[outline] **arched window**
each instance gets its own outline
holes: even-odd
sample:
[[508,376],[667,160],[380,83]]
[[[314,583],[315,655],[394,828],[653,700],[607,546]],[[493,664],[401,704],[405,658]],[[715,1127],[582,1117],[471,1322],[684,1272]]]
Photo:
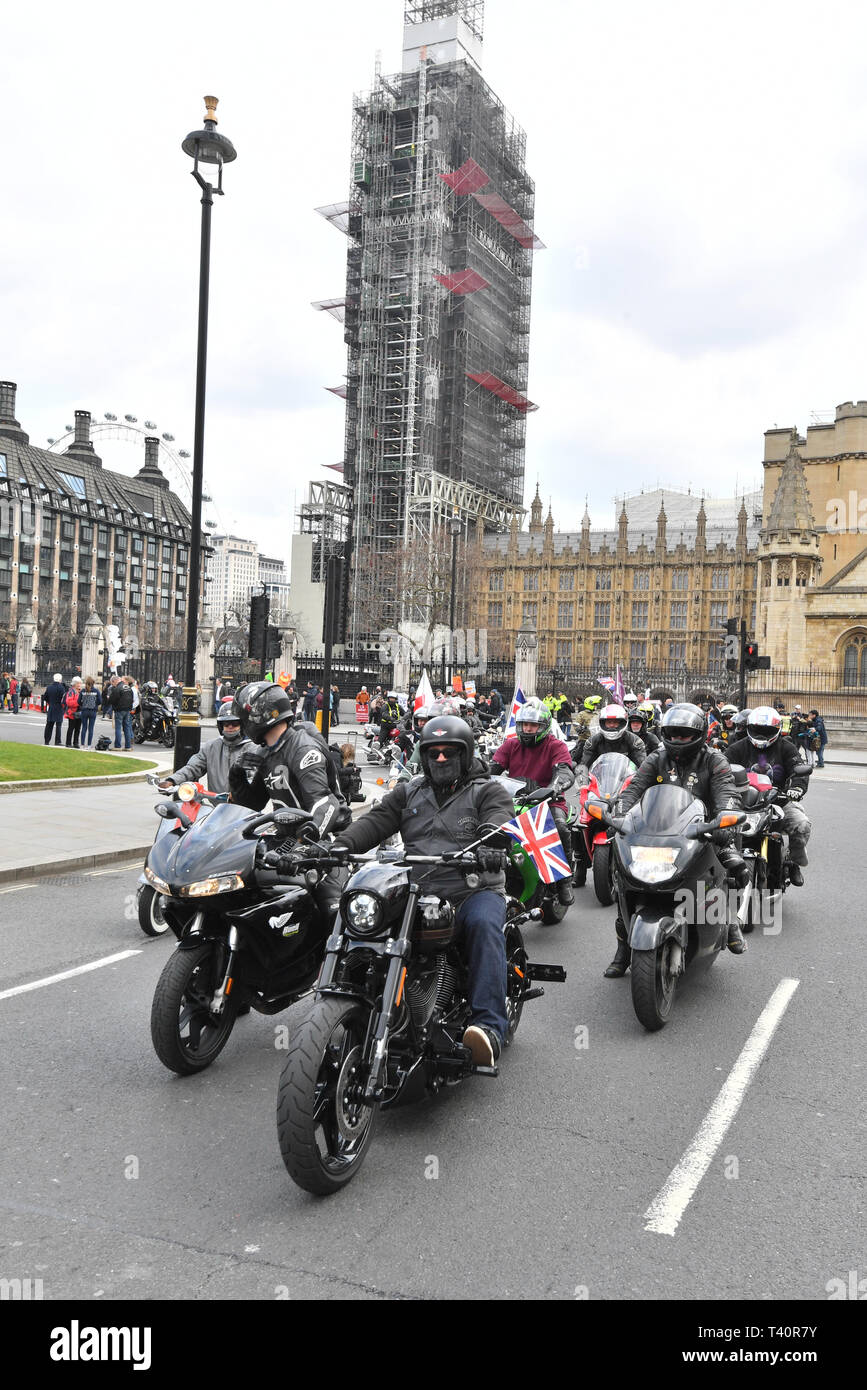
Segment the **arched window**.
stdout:
[[843,656],[843,671],[842,682],[845,687],[867,685],[867,634],[858,634],[849,639],[844,649]]

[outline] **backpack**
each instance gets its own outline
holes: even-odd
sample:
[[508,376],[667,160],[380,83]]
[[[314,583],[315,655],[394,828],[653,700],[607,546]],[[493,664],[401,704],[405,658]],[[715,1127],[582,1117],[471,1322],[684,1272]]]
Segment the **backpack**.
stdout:
[[110,739],[106,736],[102,734],[97,741],[95,746],[98,751],[105,751],[110,749],[111,747]]

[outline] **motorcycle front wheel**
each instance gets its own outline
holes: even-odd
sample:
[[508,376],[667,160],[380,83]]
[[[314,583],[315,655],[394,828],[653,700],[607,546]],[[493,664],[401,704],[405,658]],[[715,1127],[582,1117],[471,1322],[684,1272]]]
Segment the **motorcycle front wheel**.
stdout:
[[607,906],[612,904],[614,899],[611,876],[610,857],[611,852],[610,844],[600,845],[594,849],[592,860],[592,869],[594,890],[597,898],[600,903]]
[[520,929],[515,925],[507,924],[505,935],[507,970],[506,1014],[508,1027],[504,1042],[508,1046],[514,1038],[521,1018],[527,986],[527,967],[528,959]]
[[562,921],[568,911],[568,905],[561,903],[555,894],[546,894],[541,905],[543,925],[555,925]]
[[678,977],[671,972],[671,959],[676,941],[669,936],[655,950],[631,951],[631,988],[634,1011],[642,1025],[649,1031],[657,1031],[667,1023],[673,1006]]
[[374,1131],[379,1105],[361,1105],[358,1095],[363,1083],[361,1064],[368,1019],[367,1010],[352,1001],[334,998],[315,999],[292,1033],[289,1053],[279,1082],[277,1108],[277,1129],[281,1155],[289,1175],[298,1186],[317,1195],[330,1195],[349,1183],[361,1167]]
[[156,937],[162,935],[170,928],[162,911],[162,898],[151,885],[143,885],[139,890],[137,902],[137,912],[139,925],[144,934],[151,937]]
[[164,727],[159,740],[162,745],[169,748],[173,747],[175,742],[175,730],[173,725]]
[[231,995],[225,1002],[221,1014],[211,1012],[213,996],[221,981],[225,966],[224,951],[214,942],[192,949],[177,949],[166,963],[155,990],[151,1014],[151,1036],[157,1056],[166,1067],[180,1075],[190,1075],[204,1070],[216,1059],[228,1040],[236,1020],[236,1005]]

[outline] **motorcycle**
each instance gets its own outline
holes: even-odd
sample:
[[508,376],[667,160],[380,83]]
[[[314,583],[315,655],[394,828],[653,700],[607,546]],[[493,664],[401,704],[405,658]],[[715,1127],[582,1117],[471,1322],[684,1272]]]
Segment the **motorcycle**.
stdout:
[[589,768],[589,784],[579,789],[579,812],[576,829],[573,833],[573,850],[576,867],[574,880],[577,886],[583,886],[586,882],[588,868],[592,870],[594,891],[599,902],[607,906],[614,902],[610,832],[599,829],[599,821],[590,816],[587,807],[588,795],[606,803],[615,800],[628,784],[637,768],[623,753],[604,753]]
[[[589,814],[614,829],[614,883],[621,919],[628,927],[632,1002],[638,1020],[649,1032],[662,1028],[669,1020],[679,980],[688,967],[709,967],[727,944],[728,924],[727,873],[714,851],[713,836],[720,830],[746,822],[743,812],[728,811],[707,822],[703,805],[684,788],[670,783],[652,785],[624,817],[612,817],[603,802],[588,799]],[[721,890],[725,911],[704,910],[707,888]],[[743,891],[739,912],[749,900],[749,884]],[[685,910],[685,902],[692,903],[692,910]]]
[[[174,821],[164,813],[159,803],[155,809],[160,816],[156,837],[158,839],[167,835],[180,836],[192,827],[200,813],[206,814],[216,803],[228,801],[228,794],[211,793],[205,790],[202,783],[185,782],[164,791],[159,785],[164,774],[146,774],[146,781],[174,803],[176,817]],[[140,876],[137,894],[137,915],[140,928],[144,934],[153,937],[164,935],[170,928],[162,909],[162,897],[148,880],[144,869]],[[146,857],[145,868],[150,860]]]
[[[323,1196],[338,1191],[356,1175],[368,1151],[380,1110],[421,1099],[472,1075],[497,1076],[497,1067],[477,1066],[461,1040],[470,1021],[466,968],[455,943],[455,906],[411,881],[410,866],[448,864],[465,872],[468,888],[478,883],[478,861],[473,851],[437,856],[409,856],[397,851],[381,851],[375,856],[349,856],[355,870],[342,892],[339,922],[329,940],[315,996],[305,1016],[296,1024],[278,1089],[277,1126],[281,1154],[289,1175],[303,1189]],[[534,982],[566,980],[565,969],[528,962],[520,927],[533,913],[508,913],[504,929],[507,964],[507,1045],[515,1035],[525,1002],[544,993]]]
[[750,902],[741,924],[744,933],[752,932],[760,917],[760,910],[764,893],[783,895],[789,884],[789,837],[783,826],[785,801],[799,802],[803,796],[799,777],[793,776],[785,790],[776,786],[764,770],[755,766],[750,770],[733,763],[732,771],[746,817],[742,833],[742,853],[750,871]]
[[[556,883],[548,884],[543,881],[532,858],[516,840],[508,850],[509,860],[506,870],[506,892],[526,909],[539,910],[539,919],[545,925],[554,925],[562,921],[569,907],[558,900]],[[502,775],[498,779],[512,798],[516,816],[550,798],[555,794],[549,791],[547,795],[527,791],[526,781]],[[573,826],[577,818],[577,811],[571,805],[567,810],[567,825]],[[574,830],[570,830],[573,838],[574,844]]]
[[133,740],[137,745],[147,741],[155,741],[166,747],[174,747],[176,732],[176,725],[179,720],[179,712],[170,708],[162,698],[153,702],[143,715],[141,705],[133,713]]
[[[267,1016],[282,1011],[312,989],[324,954],[327,929],[311,893],[318,879],[301,874],[288,879],[277,874],[278,851],[272,846],[319,838],[310,813],[287,807],[255,816],[237,804],[221,802],[180,836],[159,835],[149,853],[144,877],[162,898],[162,912],[179,942],[157,982],[151,1013],[151,1035],[156,1054],[166,1067],[182,1076],[200,1072],[212,1063],[228,1041],[238,1014],[251,1008]],[[155,809],[167,819],[176,817],[174,806],[163,803]],[[274,837],[261,833],[270,825]]]

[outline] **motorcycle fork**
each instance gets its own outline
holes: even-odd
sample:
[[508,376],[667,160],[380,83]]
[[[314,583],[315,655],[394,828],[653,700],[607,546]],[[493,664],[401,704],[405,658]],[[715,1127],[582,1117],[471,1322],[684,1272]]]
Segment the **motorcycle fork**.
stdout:
[[372,1023],[365,1046],[365,1054],[368,1061],[368,1071],[363,1100],[370,1105],[382,1097],[381,1079],[386,1060],[390,1033],[397,1020],[403,993],[411,947],[411,931],[421,890],[418,884],[410,883],[407,903],[398,936],[387,942],[384,954],[390,958],[382,994],[381,1008]]
[[236,956],[239,939],[238,927],[231,925],[228,937],[229,952],[226,967],[222,980],[211,1001],[210,1011],[215,1014],[221,1014],[233,984],[232,973]]

